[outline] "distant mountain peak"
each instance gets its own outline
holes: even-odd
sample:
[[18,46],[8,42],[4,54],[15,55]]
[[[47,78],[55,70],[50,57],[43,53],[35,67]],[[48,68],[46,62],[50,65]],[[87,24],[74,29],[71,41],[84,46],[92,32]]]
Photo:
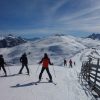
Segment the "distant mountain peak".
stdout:
[[20,37],[21,38],[11,35],[13,34],[9,34],[8,36],[3,37],[0,41],[0,48],[11,47],[16,46],[20,44],[27,42],[26,41]]
[[8,37],[12,37],[13,35],[12,34],[8,34]]
[[88,36],[87,38],[90,38],[94,40],[96,39],[100,40],[100,34],[93,33],[93,34]]
[[60,33],[56,33],[55,36],[65,36],[65,34]]

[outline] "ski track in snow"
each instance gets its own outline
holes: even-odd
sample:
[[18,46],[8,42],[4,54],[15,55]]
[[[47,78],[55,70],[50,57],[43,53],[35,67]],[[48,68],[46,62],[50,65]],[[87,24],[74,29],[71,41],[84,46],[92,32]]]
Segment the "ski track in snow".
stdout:
[[[26,71],[26,69],[23,70],[23,74],[19,75],[17,75],[18,72],[21,67],[22,66],[13,66],[9,67],[9,69],[6,66],[6,69],[9,75],[7,76],[9,77],[0,77],[0,90],[1,90],[0,94],[0,98],[2,98],[2,100],[92,100],[92,96],[90,95],[88,91],[84,91],[84,90],[78,81],[78,75],[80,71],[81,61],[80,63],[80,58],[81,54],[77,54],[76,56],[72,58],[76,63],[76,66],[73,66],[73,68],[69,68],[69,66],[64,67],[56,66],[50,66],[50,71],[53,77],[54,82],[58,83],[55,85],[51,83],[44,83],[46,82],[47,82],[46,78],[47,76],[48,78],[47,73],[44,72],[42,81],[43,83],[39,83],[38,85],[35,85],[35,82],[38,81],[38,75],[41,69],[41,67],[40,65],[36,74],[36,72],[38,65],[29,65],[30,71],[30,76],[24,74]],[[54,67],[56,73],[56,77],[54,76],[54,72],[52,67]],[[4,74],[2,73],[4,72],[0,71],[0,75]],[[8,70],[10,69],[10,71]]]

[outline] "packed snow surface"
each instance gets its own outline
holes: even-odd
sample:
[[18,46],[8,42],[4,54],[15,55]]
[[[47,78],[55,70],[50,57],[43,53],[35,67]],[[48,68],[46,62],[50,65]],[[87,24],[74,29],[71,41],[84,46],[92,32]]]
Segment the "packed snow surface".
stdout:
[[[58,66],[54,65],[53,66],[49,66],[51,74],[52,74],[53,78],[53,81],[58,84],[56,85],[55,85],[51,83],[47,83],[46,77],[47,79],[47,73],[44,72],[41,83],[38,83],[38,85],[35,85],[35,82],[38,81],[38,76],[40,72],[41,68],[41,65],[29,65],[30,72],[30,76],[26,75],[26,69],[23,70],[23,74],[17,75],[17,74],[21,67],[21,65],[19,66],[12,66],[6,67],[8,73],[8,77],[0,77],[0,90],[1,90],[0,94],[0,98],[2,98],[2,100],[90,100],[94,97],[89,93],[88,89],[86,92],[79,82],[78,75],[80,71],[81,67],[81,64],[80,57],[82,53],[78,53],[80,54],[75,54],[77,55],[73,57],[72,60],[76,62],[76,65],[72,67],[74,68],[69,68],[69,65],[65,66],[65,68],[62,64],[62,66]],[[36,71],[39,66],[39,68],[36,74]],[[55,69],[53,71],[53,67]],[[1,74],[3,74],[3,72],[0,73]],[[55,70],[55,73],[54,75],[54,71]],[[56,74],[56,77],[55,75]]]
[[[99,47],[100,49],[100,41],[96,40],[77,38],[70,36],[53,36],[46,39],[40,40],[34,42],[30,42],[20,45],[10,48],[4,48],[0,49],[0,54],[3,54],[4,58],[7,63],[12,63],[15,65],[11,66],[7,66],[6,68],[8,76],[9,77],[2,77],[4,74],[2,70],[0,72],[0,96],[1,100],[94,100],[92,95],[84,86],[83,87],[79,81],[79,74],[81,70],[82,61],[88,60],[88,56],[99,57],[100,52]],[[41,83],[35,84],[38,80],[38,77],[41,70],[42,65],[40,65],[36,64],[40,61],[43,56],[43,55],[46,51],[50,56],[51,60],[54,64],[53,66],[49,66],[50,71],[52,75],[54,83],[58,84],[56,86],[52,83],[48,83],[46,79],[48,76],[46,72],[44,72],[42,78]],[[19,75],[18,73],[21,67],[21,63],[19,61],[20,56],[24,53],[25,51],[29,60],[29,62],[30,76],[26,75],[26,69],[24,68],[23,72],[24,73]],[[68,66],[63,66],[63,61],[65,57],[67,61],[68,62],[70,58],[77,63],[76,64],[75,67],[73,64],[73,68],[69,68],[69,64],[66,65]],[[94,48],[98,49],[98,53],[93,49]]]

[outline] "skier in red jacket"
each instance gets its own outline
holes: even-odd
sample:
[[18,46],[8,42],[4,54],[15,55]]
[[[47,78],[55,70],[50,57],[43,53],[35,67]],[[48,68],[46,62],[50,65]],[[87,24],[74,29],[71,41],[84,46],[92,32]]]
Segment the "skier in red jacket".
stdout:
[[51,64],[49,65],[53,65],[53,63],[51,63],[50,59],[47,54],[46,52],[44,55],[44,56],[39,63],[40,65],[42,62],[42,67],[41,71],[39,75],[39,81],[41,81],[42,73],[43,75],[44,70],[46,70],[50,79],[49,82],[52,82],[52,77],[50,73],[48,65]]

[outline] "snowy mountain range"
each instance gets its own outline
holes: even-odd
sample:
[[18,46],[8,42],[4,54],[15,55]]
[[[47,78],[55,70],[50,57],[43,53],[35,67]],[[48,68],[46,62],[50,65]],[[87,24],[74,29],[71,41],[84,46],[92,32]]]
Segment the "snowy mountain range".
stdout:
[[97,39],[100,40],[100,34],[97,34],[93,33],[93,34],[88,36],[88,38],[95,39],[93,40]]
[[37,63],[43,56],[43,55],[45,52],[49,54],[49,55],[52,59],[53,62],[58,65],[61,65],[64,58],[68,59],[72,57],[76,54],[80,52],[85,49],[92,48],[100,49],[100,41],[87,38],[86,39],[84,38],[77,38],[72,36],[66,35],[68,36],[61,36],[55,35],[57,36],[52,36],[45,38],[34,41],[30,41],[26,42],[23,40],[22,40],[21,44],[10,48],[1,48],[0,50],[0,54],[3,54],[5,58],[6,61],[14,64],[19,63],[19,59],[21,55],[25,52],[27,53],[29,60],[30,65],[32,62]]
[[12,47],[26,42],[25,40],[20,37],[16,37],[12,35],[9,35],[5,37],[1,37],[0,40],[0,48]]
[[29,39],[25,38],[25,40],[30,41],[34,41],[42,39],[38,37],[33,37],[35,38],[27,38]]

